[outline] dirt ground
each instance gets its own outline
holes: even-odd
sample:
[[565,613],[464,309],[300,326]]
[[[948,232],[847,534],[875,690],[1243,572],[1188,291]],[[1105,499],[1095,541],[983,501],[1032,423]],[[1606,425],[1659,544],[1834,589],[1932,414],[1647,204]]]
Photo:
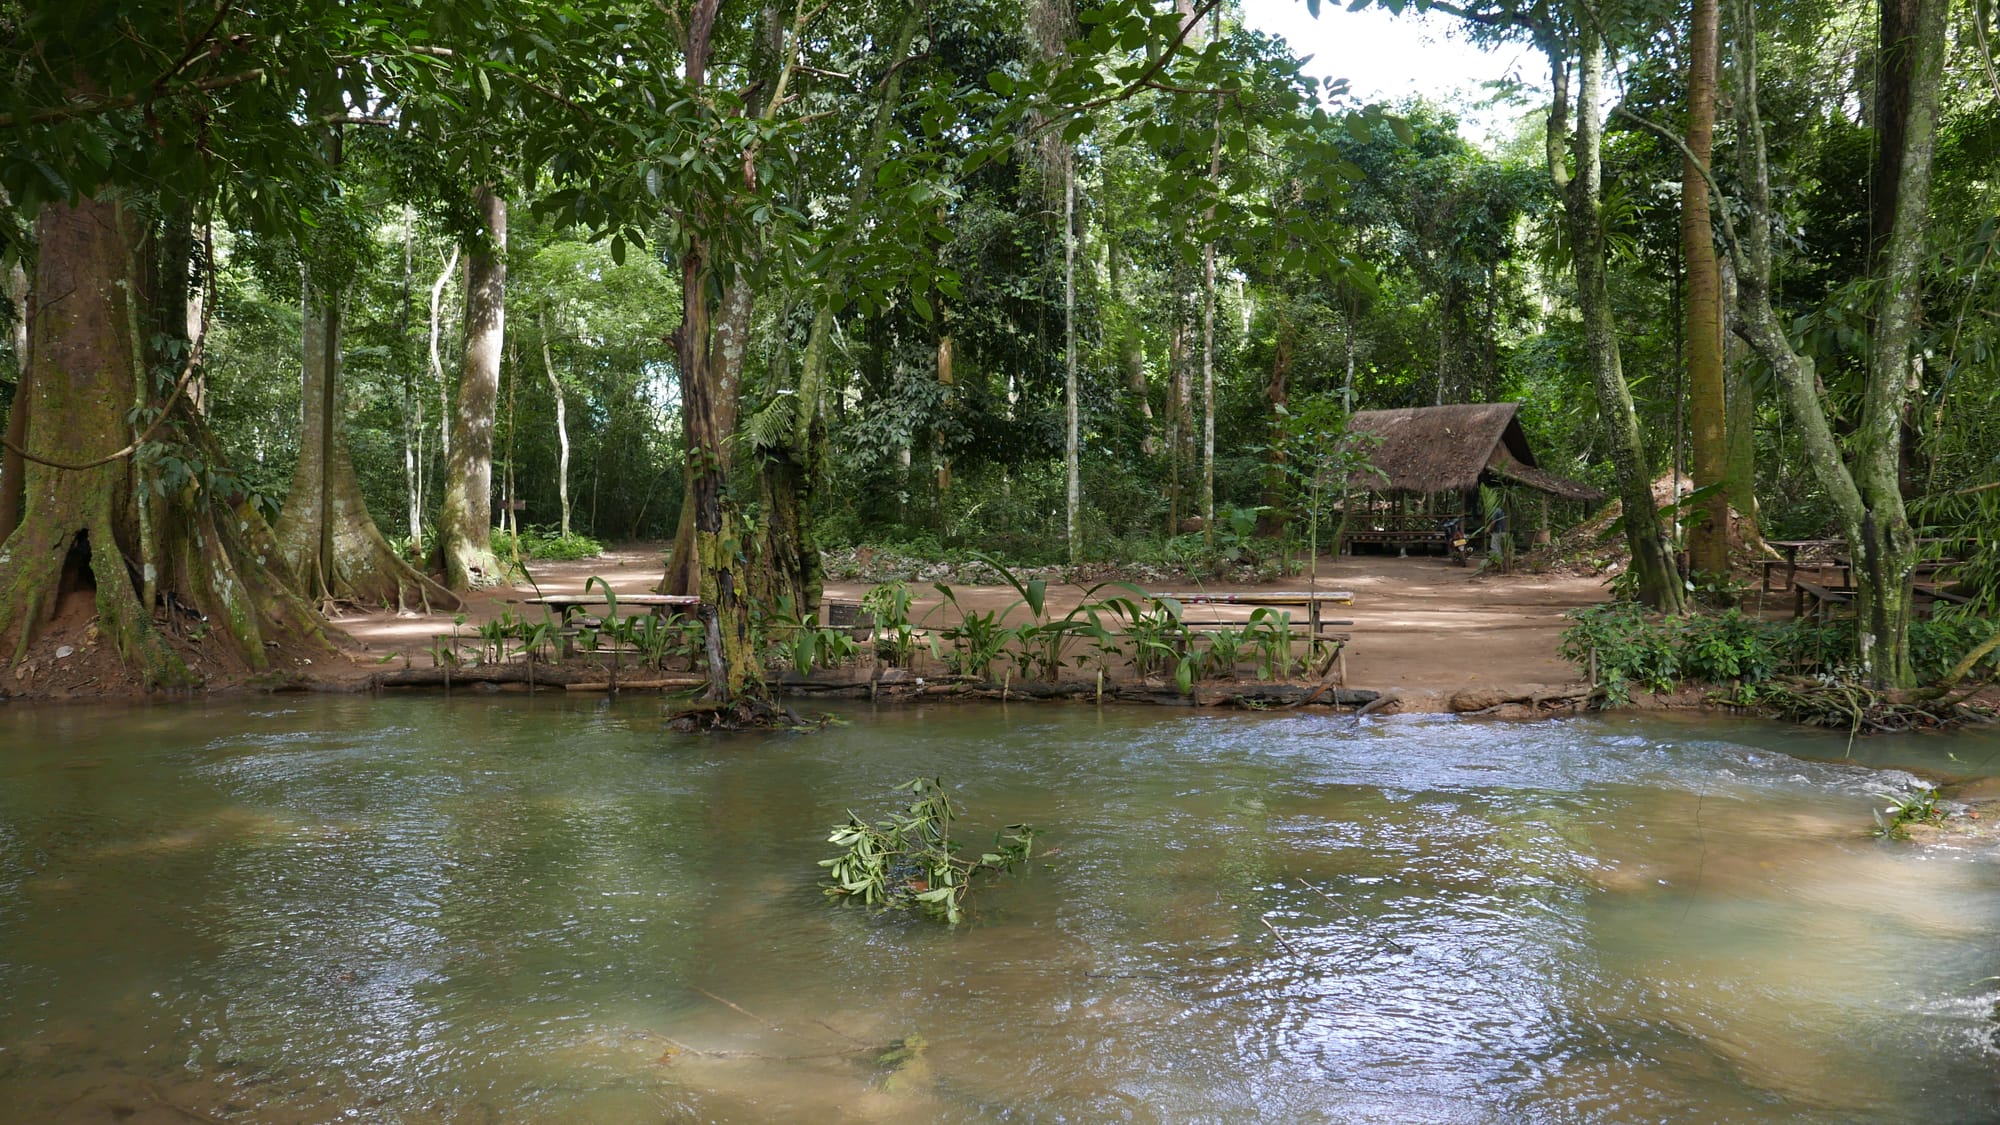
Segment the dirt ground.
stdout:
[[[1453,696],[1472,691],[1502,699],[1554,693],[1579,683],[1578,671],[1556,654],[1566,611],[1605,599],[1607,591],[1600,578],[1545,575],[1486,575],[1435,557],[1360,556],[1321,559],[1316,582],[1321,587],[1353,591],[1355,602],[1335,615],[1350,621],[1346,686],[1397,694],[1400,710],[1449,711]],[[627,546],[590,560],[532,565],[534,581],[477,592],[467,600],[465,632],[508,611],[538,617],[540,608],[525,603],[539,593],[581,593],[589,576],[604,576],[619,593],[648,592],[660,578],[664,543]],[[404,617],[378,612],[350,614],[334,621],[356,644],[349,668],[300,669],[316,680],[360,681],[405,654],[414,666],[426,666],[434,639],[451,631],[453,612]],[[955,587],[961,603],[978,611],[1015,603],[1017,595],[1006,586]],[[1260,585],[1175,583],[1171,590],[1304,589],[1307,580],[1297,576]],[[1246,619],[1248,607],[1189,605],[1190,621]],[[912,617],[929,625],[950,624],[927,584],[913,586],[931,597],[918,601]],[[1051,584],[1049,601],[1061,613],[1083,597],[1083,588]],[[825,588],[828,599],[858,600],[869,587],[864,583],[832,582]]]

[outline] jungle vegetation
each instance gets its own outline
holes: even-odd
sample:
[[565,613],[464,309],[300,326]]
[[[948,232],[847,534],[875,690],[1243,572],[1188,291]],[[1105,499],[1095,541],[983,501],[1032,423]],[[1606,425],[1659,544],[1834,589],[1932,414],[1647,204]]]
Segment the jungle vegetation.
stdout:
[[[158,624],[183,608],[214,622],[239,671],[264,668],[272,645],[320,647],[323,612],[340,601],[443,610],[503,567],[492,530],[674,542],[663,587],[701,595],[714,693],[754,690],[751,605],[818,605],[822,548],[869,542],[933,552],[980,549],[1017,563],[1150,560],[1254,513],[1266,535],[1284,528],[1293,418],[1437,403],[1518,400],[1545,467],[1618,495],[1634,598],[1678,614],[1763,538],[1840,537],[1858,568],[1854,665],[1880,685],[1912,685],[1910,576],[1930,538],[1956,539],[1982,616],[2000,615],[2000,32],[1992,0],[1469,0],[1434,3],[1474,38],[1531,45],[1551,64],[1549,88],[1496,91],[1522,112],[1511,139],[1475,145],[1437,104],[1370,105],[1303,73],[1296,48],[1250,29],[1226,0],[614,0],[577,6],[558,0],[0,0],[0,260],[8,334],[1,340],[0,659],[20,660],[66,589],[94,589],[97,628],[143,684],[175,687],[196,679]],[[1673,471],[1694,479],[1697,515],[1657,511],[1652,482]]]

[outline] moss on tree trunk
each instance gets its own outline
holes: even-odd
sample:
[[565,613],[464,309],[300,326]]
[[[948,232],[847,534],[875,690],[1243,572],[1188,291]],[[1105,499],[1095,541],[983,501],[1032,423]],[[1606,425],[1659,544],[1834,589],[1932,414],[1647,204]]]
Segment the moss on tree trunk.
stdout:
[[[114,648],[138,685],[154,688],[193,687],[211,672],[265,671],[271,664],[269,645],[287,653],[331,654],[318,620],[288,587],[283,563],[264,523],[243,495],[211,476],[221,466],[219,451],[183,398],[136,456],[113,455],[133,444],[132,406],[161,402],[145,362],[139,326],[151,321],[137,263],[147,240],[133,209],[109,197],[43,208],[36,221],[40,255],[31,298],[31,397],[18,404],[26,459],[22,523],[0,548],[0,641],[10,665],[24,660],[59,611],[86,597],[95,613],[94,636]],[[169,449],[176,465],[212,471],[165,471]],[[144,590],[157,591],[157,604],[145,604]],[[86,627],[75,643],[88,644],[93,631]]]

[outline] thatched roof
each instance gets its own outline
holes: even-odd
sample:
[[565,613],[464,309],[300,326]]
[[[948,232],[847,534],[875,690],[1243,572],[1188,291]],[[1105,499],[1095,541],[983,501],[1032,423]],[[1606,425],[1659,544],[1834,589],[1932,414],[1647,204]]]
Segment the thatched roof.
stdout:
[[1382,476],[1364,485],[1372,490],[1420,493],[1467,492],[1477,488],[1482,478],[1490,475],[1565,498],[1583,500],[1603,499],[1603,492],[1540,470],[1517,418],[1516,403],[1488,403],[1355,412],[1348,421],[1349,432],[1375,435],[1380,441],[1369,457]]

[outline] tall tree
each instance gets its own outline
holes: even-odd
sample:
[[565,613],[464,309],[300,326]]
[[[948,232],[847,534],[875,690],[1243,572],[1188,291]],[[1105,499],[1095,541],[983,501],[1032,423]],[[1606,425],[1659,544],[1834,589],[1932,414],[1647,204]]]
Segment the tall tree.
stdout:
[[342,600],[394,606],[399,610],[457,606],[458,598],[419,573],[396,554],[368,512],[345,439],[345,399],[342,392],[344,297],[308,277],[303,286],[302,393],[303,419],[300,455],[274,536],[280,551],[304,594],[325,607]]
[[1775,372],[1811,472],[1831,502],[1854,557],[1857,574],[1858,657],[1872,681],[1889,686],[1907,686],[1914,678],[1909,649],[1910,585],[1917,553],[1901,489],[1902,431],[1922,281],[1925,230],[1945,46],[1945,0],[1918,0],[1903,45],[1913,65],[1909,96],[1900,122],[1902,154],[1898,166],[1895,213],[1881,254],[1860,424],[1844,447],[1834,434],[1826,394],[1813,359],[1795,348],[1773,306],[1773,231],[1777,224],[1761,104],[1759,47],[1754,5],[1738,0],[1734,21],[1735,103],[1740,137],[1738,146],[1746,223],[1741,236],[1730,236],[1737,274],[1737,330]]
[[503,577],[491,545],[493,437],[505,337],[507,202],[496,186],[486,185],[475,191],[475,207],[482,221],[478,239],[466,248],[464,338],[458,394],[450,422],[452,433],[438,530],[438,547],[447,586],[459,590],[494,584]]
[[[37,265],[30,389],[19,449],[30,464],[25,517],[0,554],[0,634],[18,662],[49,619],[63,588],[94,589],[101,631],[144,683],[179,684],[199,675],[153,615],[164,608],[170,623],[202,614],[222,640],[199,649],[220,670],[268,668],[271,642],[305,660],[327,651],[314,614],[291,591],[282,552],[185,394],[198,375],[195,348],[176,349],[172,324],[186,322],[188,262],[141,268],[171,237],[155,243],[147,196],[170,184],[177,198],[159,214],[225,215],[234,224],[286,241],[304,231],[320,206],[325,156],[319,121],[301,122],[298,106],[326,106],[330,91],[371,92],[377,107],[409,97],[458,63],[434,66],[394,30],[397,22],[376,4],[265,9],[223,3],[195,20],[183,4],[148,3],[15,6],[0,54],[8,111],[0,115],[0,184],[19,209],[36,216],[42,255]],[[432,13],[440,28],[498,9],[479,0],[447,0]]]
[[[314,614],[292,593],[271,532],[247,496],[220,479],[219,451],[183,394],[199,363],[198,341],[189,341],[170,392],[159,388],[147,358],[162,355],[140,338],[141,324],[155,321],[149,302],[162,298],[184,317],[186,290],[151,291],[138,266],[151,248],[140,199],[104,187],[96,198],[41,205],[35,227],[39,255],[31,290],[28,395],[13,406],[22,416],[19,454],[25,463],[23,518],[0,553],[0,650],[17,667],[29,658],[37,634],[65,608],[65,590],[87,599],[98,633],[148,687],[182,687],[202,682],[206,673],[269,669],[268,640],[288,657],[329,651]],[[185,613],[213,623],[223,644],[205,651],[215,663],[206,669],[173,643],[155,616],[155,599],[165,600],[170,624]],[[187,277],[187,262],[152,271],[154,278]],[[173,465],[205,467],[206,474],[171,470]]]
[[569,476],[571,445],[567,419],[567,398],[563,384],[556,371],[551,348],[551,318],[546,308],[541,311],[538,320],[542,363],[554,406],[554,423],[558,441],[557,489],[560,516],[559,533],[566,539],[571,533],[571,505],[569,487]]
[[[1555,79],[1555,96],[1548,123],[1547,156],[1550,173],[1562,194],[1588,361],[1602,418],[1609,434],[1628,547],[1641,601],[1667,613],[1684,610],[1684,590],[1663,534],[1652,489],[1653,476],[1629,386],[1624,375],[1609,286],[1609,257],[1603,221],[1602,147],[1603,83],[1606,48],[1594,13],[1575,21],[1574,52],[1566,39],[1545,28],[1539,35]],[[1566,95],[1572,65],[1575,77],[1575,101],[1569,104]]]
[[[301,323],[302,435],[299,458],[274,535],[301,593],[328,610],[341,600],[391,606],[401,611],[458,605],[456,597],[416,571],[392,549],[370,514],[350,456],[346,436],[347,407],[342,383],[347,294],[360,254],[355,246],[366,239],[354,202],[331,175],[318,227],[302,239]],[[326,135],[330,169],[337,173],[343,166],[341,129],[336,126]]]
[[1707,183],[1715,115],[1719,0],[1695,0],[1692,15],[1688,85],[1688,123],[1681,196],[1681,240],[1686,273],[1686,364],[1694,480],[1698,488],[1715,488],[1701,505],[1689,533],[1689,565],[1694,572],[1716,578],[1729,571],[1729,512],[1736,503],[1728,473],[1727,414],[1721,317],[1720,278],[1711,221]]

